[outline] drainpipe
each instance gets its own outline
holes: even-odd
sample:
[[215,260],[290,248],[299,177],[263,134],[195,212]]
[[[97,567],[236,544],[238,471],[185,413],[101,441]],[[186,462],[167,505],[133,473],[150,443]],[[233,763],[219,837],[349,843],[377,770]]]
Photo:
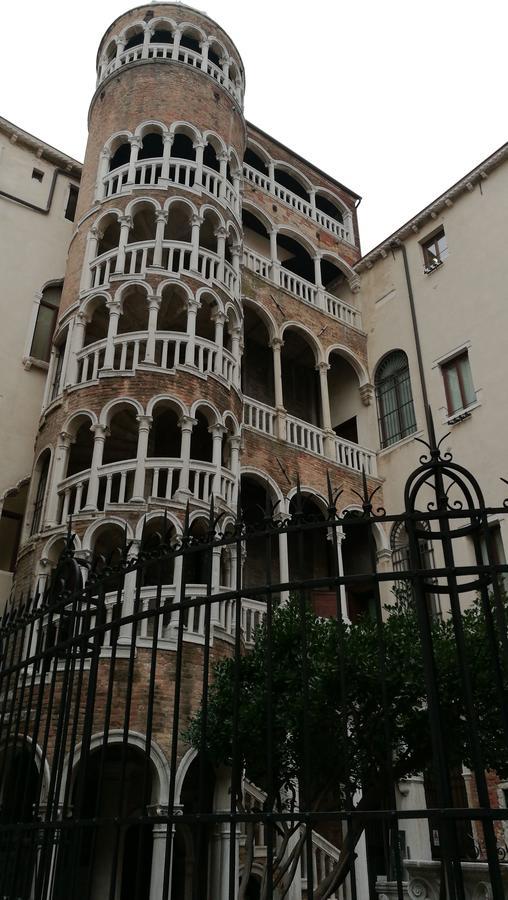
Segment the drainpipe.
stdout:
[[417,358],[420,383],[429,440],[430,440],[429,424],[428,420],[429,412],[429,407],[427,387],[425,377],[422,355],[420,338],[412,285],[409,268],[407,253],[405,245],[401,240],[392,245],[392,250],[397,249],[401,250],[403,258],[405,276],[413,329]]

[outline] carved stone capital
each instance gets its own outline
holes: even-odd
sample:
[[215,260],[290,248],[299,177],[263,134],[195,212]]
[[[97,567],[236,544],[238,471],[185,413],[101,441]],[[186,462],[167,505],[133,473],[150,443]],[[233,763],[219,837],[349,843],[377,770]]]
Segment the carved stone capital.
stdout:
[[137,415],[136,420],[138,424],[139,431],[149,431],[151,427],[153,421],[153,417],[148,415]]
[[186,415],[182,415],[178,421],[178,424],[182,432],[187,431],[192,431],[193,427],[197,424],[197,420],[194,417]]
[[371,383],[367,383],[360,386],[359,391],[362,402],[365,406],[369,406],[371,404],[374,394],[374,387]]

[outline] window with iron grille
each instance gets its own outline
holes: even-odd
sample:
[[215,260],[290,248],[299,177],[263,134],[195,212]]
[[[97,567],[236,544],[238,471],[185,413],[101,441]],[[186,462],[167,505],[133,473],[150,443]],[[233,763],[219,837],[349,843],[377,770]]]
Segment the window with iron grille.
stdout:
[[452,415],[460,411],[465,409],[476,401],[476,392],[474,388],[468,354],[466,349],[441,365],[444,383],[448,414]]
[[408,361],[406,354],[401,349],[387,355],[377,370],[375,382],[378,411],[381,447],[384,448],[412,434],[416,429],[416,422],[412,394]]

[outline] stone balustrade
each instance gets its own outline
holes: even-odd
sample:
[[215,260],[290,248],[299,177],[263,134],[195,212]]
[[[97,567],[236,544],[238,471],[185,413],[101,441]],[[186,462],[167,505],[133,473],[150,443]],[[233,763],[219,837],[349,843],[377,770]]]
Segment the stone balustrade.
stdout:
[[282,267],[280,263],[272,261],[249,248],[243,247],[243,265],[255,274],[271,281],[306,303],[318,308],[329,315],[350,326],[362,330],[361,314],[359,310],[327,292],[323,288],[316,285]]
[[210,60],[205,58],[201,52],[171,43],[148,43],[135,46],[121,52],[103,68],[97,83],[99,84],[116,71],[129,64],[143,60],[163,61],[184,63],[204,72],[225,88],[242,107],[243,103],[243,89],[241,85],[232,81],[222,69]]
[[365,471],[366,475],[377,476],[376,452],[327,432],[320,428],[251,398],[244,397],[244,426],[250,427],[271,437],[278,437],[305,451],[330,458],[340,465],[357,472]]
[[244,163],[243,172],[245,180],[270,194],[280,201],[316,223],[333,234],[341,240],[354,245],[354,237],[350,228],[320,210],[313,204],[283,186],[269,176]]

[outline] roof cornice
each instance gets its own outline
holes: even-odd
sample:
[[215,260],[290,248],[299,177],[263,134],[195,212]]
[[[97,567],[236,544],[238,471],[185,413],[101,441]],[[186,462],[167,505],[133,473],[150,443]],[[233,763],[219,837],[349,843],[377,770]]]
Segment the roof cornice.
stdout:
[[508,141],[447,190],[360,259],[354,267],[357,272],[361,272],[372,267],[379,259],[384,259],[393,246],[401,243],[418,232],[425,225],[430,224],[451,206],[458,197],[464,193],[473,191],[476,185],[487,178],[490,172],[494,170],[508,158]]
[[29,133],[20,128],[5,118],[0,117],[0,132],[8,136],[9,140],[14,143],[18,142],[24,146],[34,151],[39,158],[43,158],[57,166],[79,180],[82,172],[82,163],[55,148]]

